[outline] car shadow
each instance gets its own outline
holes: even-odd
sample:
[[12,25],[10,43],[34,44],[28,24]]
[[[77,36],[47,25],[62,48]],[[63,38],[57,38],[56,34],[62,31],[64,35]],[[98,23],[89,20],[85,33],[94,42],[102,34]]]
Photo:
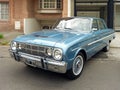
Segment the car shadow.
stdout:
[[[14,72],[14,76],[18,76],[20,80],[21,79],[25,78],[24,79],[26,78],[27,80],[27,78],[32,81],[35,81],[33,80],[37,81],[37,83],[43,82],[47,81],[47,83],[51,83],[52,80],[52,84],[53,84],[57,85],[55,84],[58,83],[63,84],[63,82],[66,83],[64,82],[68,83],[68,81],[73,81],[75,80],[71,80],[67,78],[66,74],[62,74],[49,71],[38,68],[31,67],[27,66],[22,63],[20,64],[19,62],[19,68],[15,71]],[[84,77],[84,70],[88,69],[86,68],[93,64],[91,62],[91,61],[95,61],[96,59],[93,58],[107,58],[108,57],[107,54],[101,51],[99,52],[95,55],[89,60],[88,59],[88,63],[87,61],[86,64],[82,74],[81,75],[79,79],[76,80],[80,80],[80,78]]]

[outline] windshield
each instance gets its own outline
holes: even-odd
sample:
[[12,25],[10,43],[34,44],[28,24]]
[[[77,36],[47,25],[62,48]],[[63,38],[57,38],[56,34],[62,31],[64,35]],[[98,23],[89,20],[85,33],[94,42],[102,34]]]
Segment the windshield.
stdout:
[[84,31],[82,32],[86,32],[90,31],[90,23],[91,19],[85,18],[66,18],[68,19],[63,19],[58,22],[55,28],[56,29],[63,30],[67,30],[76,31],[79,32],[77,31],[81,32]]

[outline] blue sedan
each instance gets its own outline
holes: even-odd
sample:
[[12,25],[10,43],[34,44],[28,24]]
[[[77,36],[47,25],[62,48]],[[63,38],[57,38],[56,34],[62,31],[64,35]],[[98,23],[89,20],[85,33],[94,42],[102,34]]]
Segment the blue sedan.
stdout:
[[58,21],[53,27],[53,29],[49,30],[45,29],[38,32],[35,32],[27,35],[19,36],[13,40],[11,41],[10,50],[10,55],[17,61],[25,63],[28,66],[36,67],[55,72],[62,73],[66,73],[66,74],[70,79],[74,79],[78,78],[81,74],[83,70],[85,61],[89,59],[94,55],[101,50],[106,51],[108,51],[110,48],[110,43],[115,37],[114,30],[112,29],[108,29],[103,19],[98,18],[86,17],[70,17],[68,18],[63,18]]

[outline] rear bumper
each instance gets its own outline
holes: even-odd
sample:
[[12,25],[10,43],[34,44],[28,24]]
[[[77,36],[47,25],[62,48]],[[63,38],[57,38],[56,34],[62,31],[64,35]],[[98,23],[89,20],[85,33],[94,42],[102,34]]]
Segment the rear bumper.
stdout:
[[55,72],[62,73],[66,73],[67,69],[67,63],[63,61],[57,61],[42,57],[28,54],[20,52],[18,52],[18,53],[11,50],[9,50],[11,57],[12,57],[17,61],[22,62],[28,65],[35,67],[41,68],[47,70],[49,70]]

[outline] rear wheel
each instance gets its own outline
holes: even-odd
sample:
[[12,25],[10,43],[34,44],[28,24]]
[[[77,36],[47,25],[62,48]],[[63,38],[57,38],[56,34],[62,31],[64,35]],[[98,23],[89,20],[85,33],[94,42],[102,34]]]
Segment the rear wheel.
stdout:
[[108,43],[107,46],[106,45],[103,49],[104,52],[108,52],[110,49],[110,43]]
[[84,66],[84,57],[82,53],[79,53],[74,60],[73,63],[72,67],[67,73],[68,78],[73,80],[74,79],[78,78],[81,74]]

